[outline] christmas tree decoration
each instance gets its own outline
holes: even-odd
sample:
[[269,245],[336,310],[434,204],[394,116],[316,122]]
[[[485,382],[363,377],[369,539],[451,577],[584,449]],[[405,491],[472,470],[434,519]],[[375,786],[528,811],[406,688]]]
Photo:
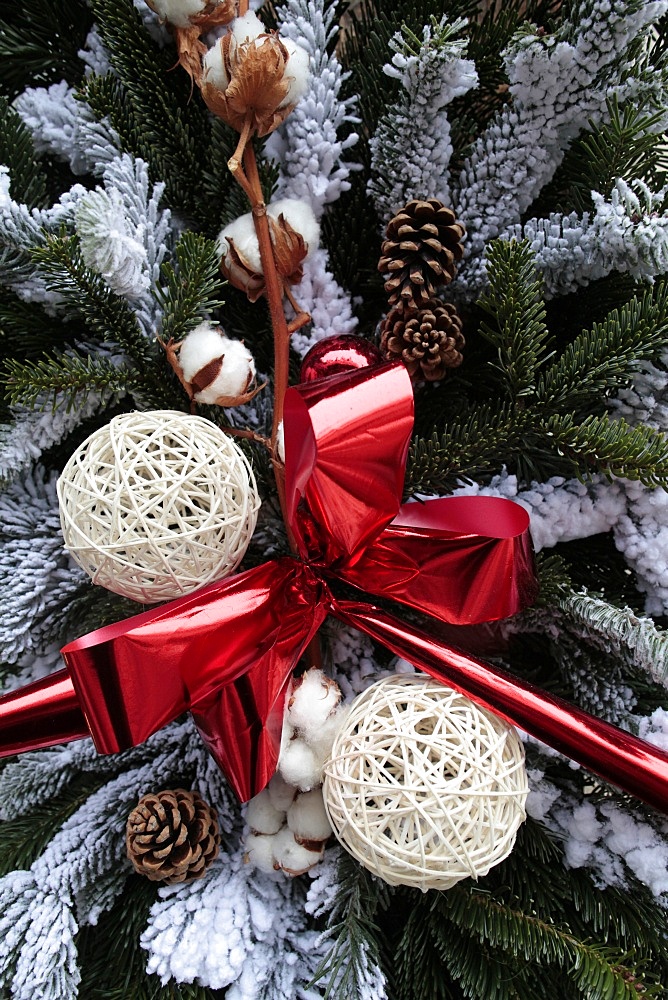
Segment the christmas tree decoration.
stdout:
[[391,885],[403,884],[422,889],[448,889],[466,877],[480,878],[511,853],[519,826],[524,820],[528,786],[522,742],[511,727],[458,693],[430,679],[408,676],[379,680],[358,697],[334,743],[331,760],[326,764],[323,791],[326,809],[339,841],[360,863]]
[[155,603],[185,594],[233,572],[243,557],[255,527],[259,503],[253,472],[245,457],[230,437],[202,418],[173,411],[147,411],[120,415],[90,436],[67,463],[58,481],[62,531],[68,551],[96,584],[140,602]]
[[386,230],[386,238],[382,244],[378,270],[383,274],[389,274],[384,285],[390,305],[402,301],[419,306],[424,305],[432,298],[437,287],[452,281],[456,274],[456,266],[463,256],[462,241],[465,235],[464,226],[456,220],[455,213],[434,197],[426,201],[413,199],[389,221]]
[[242,134],[245,142],[250,134],[267,135],[284,121],[306,89],[308,78],[308,58],[304,49],[289,39],[283,40],[276,34],[267,33],[261,21],[251,11],[232,20],[229,32],[224,34],[204,56],[201,83],[202,96],[210,110]]
[[187,28],[194,25],[209,26],[227,23],[234,15],[235,5],[229,0],[185,0],[147,0],[148,6],[158,14],[160,18],[179,28]]
[[180,343],[163,344],[169,362],[185,389],[190,399],[197,402],[225,407],[237,406],[251,401],[265,386],[253,387],[255,379],[255,362],[250,352],[242,342],[227,337],[221,328],[205,321],[189,332]]
[[[667,892],[668,709],[668,212],[667,208],[668,0],[459,0],[455,3],[207,0],[38,0],[0,10],[0,382],[0,996],[13,1000],[116,1000],[127,995],[176,1000],[442,1000],[631,999],[668,992]],[[95,536],[108,529],[107,576],[138,588],[130,598],[96,585],[63,546],[56,480],[84,440],[118,419],[147,419],[168,413],[140,439],[133,459],[112,449],[74,502],[66,535],[80,514]],[[228,514],[244,523],[243,502],[229,494],[228,447],[242,449],[263,502],[241,563],[227,571]],[[191,879],[214,835],[184,789],[195,789],[216,811],[222,849],[203,877]],[[321,785],[329,760],[348,821],[334,837]],[[380,679],[397,697],[351,726],[347,717]],[[126,822],[147,792],[151,803],[135,831],[141,876],[127,855]],[[396,775],[380,794],[368,793],[370,772]],[[364,771],[362,733],[374,744],[384,746]],[[439,689],[415,716],[416,690]],[[331,753],[340,733],[352,754]]]
[[401,359],[414,381],[437,381],[444,377],[448,369],[458,367],[463,359],[462,351],[465,342],[462,330],[462,322],[454,304],[434,298],[429,300],[422,306],[416,306],[413,302],[399,301],[389,312],[380,327],[381,338],[380,349],[384,357],[390,360]]
[[383,359],[377,347],[369,341],[357,336],[346,334],[324,338],[312,346],[304,357],[300,369],[300,382],[309,382],[315,379],[338,374],[375,364]]
[[179,789],[144,794],[127,819],[126,840],[127,855],[135,870],[152,881],[175,884],[202,877],[220,852],[220,834],[216,810],[201,798],[198,792]]
[[[307,203],[294,199],[281,199],[268,205],[266,211],[277,273],[282,281],[286,292],[288,285],[298,283],[303,278],[303,264],[319,247],[319,227],[312,210]],[[221,255],[221,270],[230,283],[246,293],[251,302],[255,302],[265,291],[265,282],[259,244],[252,213],[248,213],[228,224],[219,235],[218,244]]]

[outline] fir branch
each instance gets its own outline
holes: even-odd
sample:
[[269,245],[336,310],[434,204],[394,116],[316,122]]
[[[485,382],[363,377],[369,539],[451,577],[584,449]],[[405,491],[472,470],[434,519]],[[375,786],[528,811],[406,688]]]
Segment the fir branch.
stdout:
[[85,329],[81,323],[64,323],[57,317],[49,316],[39,304],[22,300],[11,290],[5,287],[0,287],[0,351],[4,356],[25,357],[37,356],[51,348],[56,344],[63,344],[85,337]]
[[561,357],[541,374],[536,390],[536,398],[544,407],[561,410],[602,405],[607,397],[629,384],[632,376],[642,360],[659,361],[668,341],[668,286],[662,280],[655,287],[608,314],[603,322],[595,324],[591,331],[584,331],[566,348]]
[[360,994],[369,965],[378,965],[380,950],[379,930],[375,921],[377,911],[387,906],[390,890],[387,884],[376,878],[345,852],[341,852],[338,868],[338,884],[336,897],[329,915],[325,937],[333,942],[331,949],[316,971],[311,986],[326,978],[326,985],[323,1000],[347,1000]]
[[501,464],[527,443],[527,437],[533,426],[533,415],[528,411],[517,411],[508,404],[491,404],[479,406],[460,419],[449,424],[443,432],[434,431],[429,439],[415,438],[412,442],[406,466],[405,495],[441,493],[451,491],[461,479],[475,481],[488,474],[498,472]]
[[9,169],[10,181],[10,195],[14,200],[31,208],[36,207],[45,208],[47,201],[47,185],[43,170],[36,158],[31,135],[18,114],[9,104],[5,98],[0,96],[0,163]]
[[612,420],[605,416],[590,416],[579,424],[572,415],[553,415],[544,422],[545,433],[552,439],[557,451],[565,455],[585,472],[598,471],[607,476],[616,476],[638,481],[649,487],[668,486],[668,449],[665,436],[651,428],[643,426],[632,427],[623,419]]
[[443,906],[436,906],[458,930],[468,932],[482,945],[486,943],[515,959],[531,960],[540,964],[557,964],[565,970],[584,996],[595,996],[601,1000],[635,1000],[641,990],[646,997],[659,997],[664,988],[659,984],[648,982],[641,970],[634,969],[629,955],[613,947],[598,945],[579,939],[567,929],[533,914],[501,904],[488,893],[456,886],[446,895]]
[[84,356],[72,352],[25,362],[7,358],[2,365],[7,397],[11,405],[23,405],[32,407],[39,402],[41,408],[45,410],[51,398],[54,407],[63,404],[67,412],[87,394],[94,391],[103,391],[124,395],[132,390],[133,378],[132,369],[126,365],[118,364],[108,357]]
[[572,589],[571,577],[566,559],[555,553],[547,553],[543,551],[536,554],[536,563],[537,573],[540,584],[540,590],[538,600],[534,606],[551,607],[559,600],[564,598]]
[[193,984],[161,983],[157,976],[146,974],[146,955],[138,941],[145,926],[149,911],[156,897],[158,885],[133,874],[127,880],[123,894],[110,911],[102,914],[97,925],[83,927],[78,935],[77,942],[82,972],[81,996],[89,1000],[210,1000],[224,996],[224,992]]
[[657,629],[650,618],[639,617],[628,607],[618,608],[602,599],[585,593],[579,593],[560,598],[556,606],[575,624],[579,626],[605,650],[626,656],[631,663],[650,675],[655,682],[668,685],[668,632]]
[[191,214],[202,208],[199,196],[199,180],[206,157],[209,133],[208,117],[199,96],[192,93],[191,81],[181,69],[174,69],[175,53],[171,47],[160,50],[156,48],[130,0],[90,0],[98,28],[108,49],[119,83],[107,85],[107,96],[113,95],[114,107],[101,108],[99,88],[95,96],[90,82],[83,87],[82,94],[97,113],[108,114],[126,149],[148,161],[153,180],[165,180],[166,199],[170,205]]
[[60,0],[55,4],[50,0],[35,0],[27,7],[4,3],[0,19],[0,87],[11,98],[28,86],[46,85],[65,79],[73,85],[83,76],[84,66],[77,54],[84,44],[93,19],[85,0]]
[[47,280],[48,287],[62,296],[71,312],[83,319],[91,335],[112,344],[117,344],[140,366],[155,363],[156,353],[150,342],[144,336],[128,303],[112,291],[101,276],[85,265],[80,251],[78,237],[62,233],[58,235],[46,235],[44,245],[33,249],[31,255],[34,263]]
[[629,182],[639,179],[643,180],[654,190],[661,189],[668,171],[668,155],[664,140],[665,109],[650,111],[629,101],[622,108],[615,96],[607,102],[607,120],[597,123],[590,120],[588,129],[573,142],[553,180],[543,191],[532,209],[533,214],[547,215],[550,211],[581,212],[591,211],[593,205],[590,192],[595,191],[609,198],[618,177]]
[[527,242],[494,240],[487,249],[487,270],[490,286],[489,291],[478,303],[487,315],[494,318],[496,330],[483,321],[479,331],[498,349],[499,367],[507,392],[512,400],[533,393],[538,366],[546,360],[546,344],[548,332],[545,322],[545,308],[542,296],[542,282],[535,268],[533,255]]
[[107,780],[103,775],[86,774],[77,777],[52,800],[42,803],[38,809],[4,822],[0,825],[0,877],[16,869],[27,869],[41,854],[63,823]]
[[215,242],[193,232],[185,232],[175,247],[174,256],[175,263],[166,263],[160,268],[165,287],[158,289],[156,295],[163,311],[161,334],[163,339],[180,339],[194,326],[223,304],[222,300],[217,297],[222,283],[219,269],[220,255]]

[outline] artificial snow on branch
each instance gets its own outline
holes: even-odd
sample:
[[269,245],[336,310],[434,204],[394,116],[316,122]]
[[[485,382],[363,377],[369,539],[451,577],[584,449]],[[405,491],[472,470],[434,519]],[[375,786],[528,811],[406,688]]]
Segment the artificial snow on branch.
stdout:
[[[617,178],[609,199],[594,191],[590,192],[595,208],[594,213],[564,215],[556,212],[544,219],[533,218],[520,225],[510,226],[501,235],[502,240],[527,240],[535,257],[535,265],[544,278],[545,298],[568,294],[614,272],[629,273],[639,281],[651,281],[668,269],[668,212],[662,210],[666,195],[666,188],[655,193],[640,179],[629,183]],[[470,300],[484,292],[487,282],[485,254],[468,264],[464,278],[460,279],[458,293]]]
[[554,174],[570,141],[592,122],[602,121],[609,112],[608,100],[616,93],[619,66],[631,45],[648,32],[651,25],[668,10],[668,2],[630,3],[619,0],[588,0],[571,11],[571,22],[566,22],[554,33],[520,31],[511,41],[503,54],[513,102],[506,106],[478,140],[465,163],[453,193],[457,214],[466,224],[468,235],[468,255],[474,260],[481,255],[485,244],[512,225],[518,225],[523,213]]
[[445,15],[439,21],[423,27],[422,39],[417,39],[408,28],[394,35],[389,44],[395,53],[390,64],[384,66],[385,75],[399,80],[403,88],[400,98],[380,121],[370,143],[372,176],[367,189],[383,222],[387,222],[410,199],[436,198],[448,204],[450,200],[448,172],[453,149],[450,134],[450,123],[445,109],[454,99],[477,87],[478,75],[473,61],[465,57],[468,41],[456,38],[466,24],[462,19],[449,23]]

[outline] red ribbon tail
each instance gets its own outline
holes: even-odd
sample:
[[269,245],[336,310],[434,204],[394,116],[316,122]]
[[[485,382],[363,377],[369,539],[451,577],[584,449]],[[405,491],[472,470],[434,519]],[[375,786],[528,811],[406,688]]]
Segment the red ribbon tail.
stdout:
[[332,602],[331,613],[341,621],[358,629],[437,679],[441,680],[482,706],[584,766],[607,781],[663,812],[668,814],[668,753],[544,691],[532,684],[434,639],[427,634],[365,602]]
[[27,751],[40,749],[90,736],[90,732],[81,708],[68,671],[63,669],[47,677],[0,697],[0,758]]

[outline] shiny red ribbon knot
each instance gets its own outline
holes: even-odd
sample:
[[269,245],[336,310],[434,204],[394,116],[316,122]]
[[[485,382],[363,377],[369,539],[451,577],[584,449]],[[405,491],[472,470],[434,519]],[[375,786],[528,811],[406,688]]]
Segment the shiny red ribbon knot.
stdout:
[[285,401],[287,519],[298,546],[298,557],[279,558],[122,622],[95,631],[63,648],[67,670],[0,699],[0,755],[91,734],[99,753],[113,753],[138,744],[189,708],[208,748],[242,801],[258,793],[273,775],[279,754],[285,697],[294,667],[328,613],[355,627],[498,714],[659,808],[667,808],[668,755],[515,677],[460,652],[367,602],[336,600],[328,584],[335,578],[382,597],[392,598],[451,624],[479,623],[506,617],[529,605],[537,593],[526,511],[511,501],[486,497],[455,497],[401,505],[405,460],[413,425],[413,393],[405,368],[399,364],[385,364],[289,388]]

